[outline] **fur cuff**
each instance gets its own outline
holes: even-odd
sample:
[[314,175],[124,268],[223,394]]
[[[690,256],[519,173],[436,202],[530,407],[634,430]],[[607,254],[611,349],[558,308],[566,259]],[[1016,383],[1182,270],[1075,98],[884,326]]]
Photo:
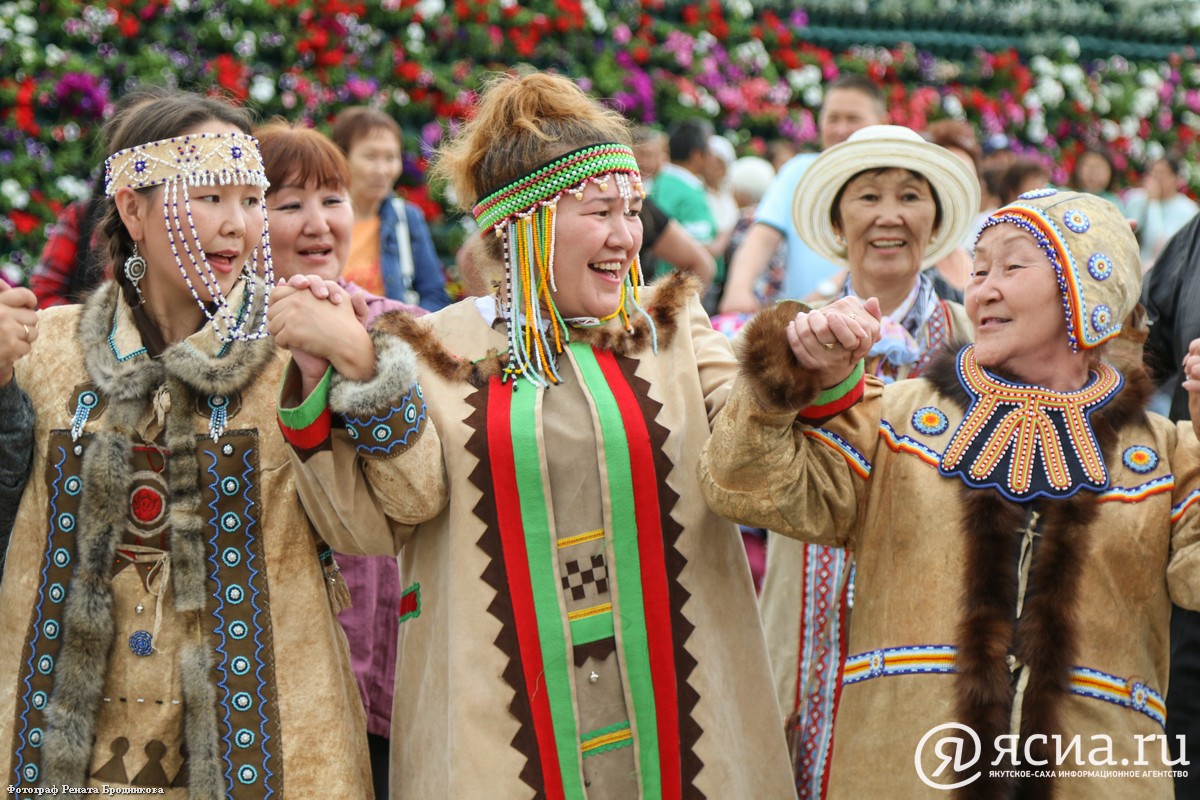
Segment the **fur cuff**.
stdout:
[[799,312],[807,310],[806,306],[795,301],[784,301],[755,315],[742,332],[738,350],[741,367],[740,374],[747,383],[758,402],[768,411],[781,412],[798,412],[816,400],[821,388],[816,375],[798,364],[787,342],[786,331],[787,325]]
[[376,353],[376,375],[370,381],[360,382],[345,379],[335,373],[330,394],[330,407],[335,412],[362,418],[368,418],[391,407],[417,383],[416,357],[411,347],[399,337],[376,329],[371,334]]

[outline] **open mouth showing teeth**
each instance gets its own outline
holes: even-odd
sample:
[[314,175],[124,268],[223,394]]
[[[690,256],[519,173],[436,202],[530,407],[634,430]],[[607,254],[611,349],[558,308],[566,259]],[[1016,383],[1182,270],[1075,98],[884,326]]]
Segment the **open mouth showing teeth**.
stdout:
[[613,262],[604,262],[602,263],[594,263],[588,265],[590,270],[606,273],[618,273],[622,267],[621,263]]
[[308,257],[323,257],[327,255],[332,251],[329,247],[324,249],[313,249],[300,251],[300,255]]
[[232,266],[235,258],[230,254],[218,253],[205,253],[207,260],[212,266],[228,268]]
[[904,247],[907,244],[902,240],[880,240],[871,242],[871,246],[877,249],[896,249]]

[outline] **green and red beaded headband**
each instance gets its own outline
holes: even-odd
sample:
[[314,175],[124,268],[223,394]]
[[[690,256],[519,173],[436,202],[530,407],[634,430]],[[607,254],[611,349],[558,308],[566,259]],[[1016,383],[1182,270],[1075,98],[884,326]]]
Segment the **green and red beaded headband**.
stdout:
[[507,223],[531,212],[541,205],[556,203],[561,194],[570,190],[579,190],[587,180],[604,175],[626,173],[640,181],[640,172],[632,149],[624,144],[604,143],[584,147],[568,153],[515,180],[491,193],[474,206],[473,213],[481,230],[485,232],[492,230],[502,231]]

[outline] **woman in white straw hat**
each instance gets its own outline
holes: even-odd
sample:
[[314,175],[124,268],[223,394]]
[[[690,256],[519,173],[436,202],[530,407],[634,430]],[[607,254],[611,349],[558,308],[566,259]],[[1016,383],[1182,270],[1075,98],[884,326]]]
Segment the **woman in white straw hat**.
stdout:
[[[939,356],[923,377],[887,385],[863,372],[861,356],[879,334],[874,305],[849,296],[812,313],[787,302],[759,314],[744,330],[741,372],[701,462],[701,484],[710,507],[729,518],[851,551],[857,567],[853,619],[840,684],[828,786],[829,797],[938,798],[1166,799],[1174,795],[1164,726],[1171,604],[1200,608],[1200,450],[1194,428],[1144,411],[1152,388],[1140,363],[1124,372],[1108,360],[1139,299],[1140,267],[1136,241],[1117,207],[1094,195],[1045,189],[1029,193],[990,215],[978,240],[965,302],[977,342]],[[1200,418],[1200,340],[1183,362],[1194,420]]]
[[[970,324],[960,304],[940,300],[923,268],[940,260],[961,243],[979,203],[978,181],[954,154],[902,126],[876,125],[860,129],[843,142],[822,153],[797,185],[792,215],[800,236],[820,256],[849,269],[840,295],[878,299],[883,316],[881,337],[868,354],[866,369],[886,382],[921,375],[937,352],[948,342],[969,339]],[[761,606],[776,687],[793,756],[798,786],[810,797],[823,797],[850,605],[853,597],[852,563],[845,550],[804,543],[773,534],[769,536],[767,563]]]

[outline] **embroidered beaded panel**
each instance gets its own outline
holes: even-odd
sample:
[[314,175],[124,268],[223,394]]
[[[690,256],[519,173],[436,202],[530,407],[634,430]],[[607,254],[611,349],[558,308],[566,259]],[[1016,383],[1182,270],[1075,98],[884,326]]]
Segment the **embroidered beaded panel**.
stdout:
[[23,652],[17,686],[14,750],[9,781],[18,794],[37,786],[41,775],[41,746],[46,728],[45,711],[54,686],[54,669],[62,644],[63,611],[76,553],[76,530],[82,490],[81,469],[83,455],[90,435],[73,442],[68,431],[51,432],[47,453],[47,465],[44,477],[48,486],[48,531],[37,602],[34,608]]
[[[231,431],[214,444],[209,437],[197,436],[201,505],[207,512],[204,537],[207,544],[209,602],[205,619],[214,653],[211,679],[217,690],[217,713],[227,796],[241,800],[280,796],[284,787],[269,602],[262,543],[257,436],[256,431]],[[62,645],[63,611],[76,561],[83,457],[93,436],[85,434],[73,442],[70,430],[57,430],[50,433],[44,478],[47,484],[49,523],[39,590],[23,652],[17,687],[14,749],[9,780],[17,793],[37,786],[41,777],[41,747],[46,729],[45,710],[54,692],[56,662]],[[128,545],[161,552],[169,548],[168,501],[163,453],[153,446],[138,446],[132,454],[125,547],[119,547],[115,573],[130,565],[119,558]],[[174,752],[163,758],[164,744],[151,742],[161,758],[151,760],[166,779],[149,783],[141,746],[130,747],[135,731],[108,743],[96,742],[107,760],[111,748],[113,757],[94,777],[120,785],[122,775],[140,785],[185,786],[187,767]],[[118,636],[112,658],[162,658],[149,631],[156,610],[145,608],[144,628],[130,637]],[[183,706],[168,699],[177,709],[179,736],[183,730]],[[169,598],[164,613],[174,613]],[[132,567],[144,574],[143,564]]]
[[214,664],[212,678],[217,688],[218,724],[222,741],[227,793],[239,799],[279,797],[283,789],[282,754],[274,668],[273,635],[269,611],[270,606],[261,535],[261,509],[259,493],[258,436],[255,430],[228,431],[215,443],[207,437],[197,437],[202,508],[208,508],[207,548],[210,565],[208,582]]

